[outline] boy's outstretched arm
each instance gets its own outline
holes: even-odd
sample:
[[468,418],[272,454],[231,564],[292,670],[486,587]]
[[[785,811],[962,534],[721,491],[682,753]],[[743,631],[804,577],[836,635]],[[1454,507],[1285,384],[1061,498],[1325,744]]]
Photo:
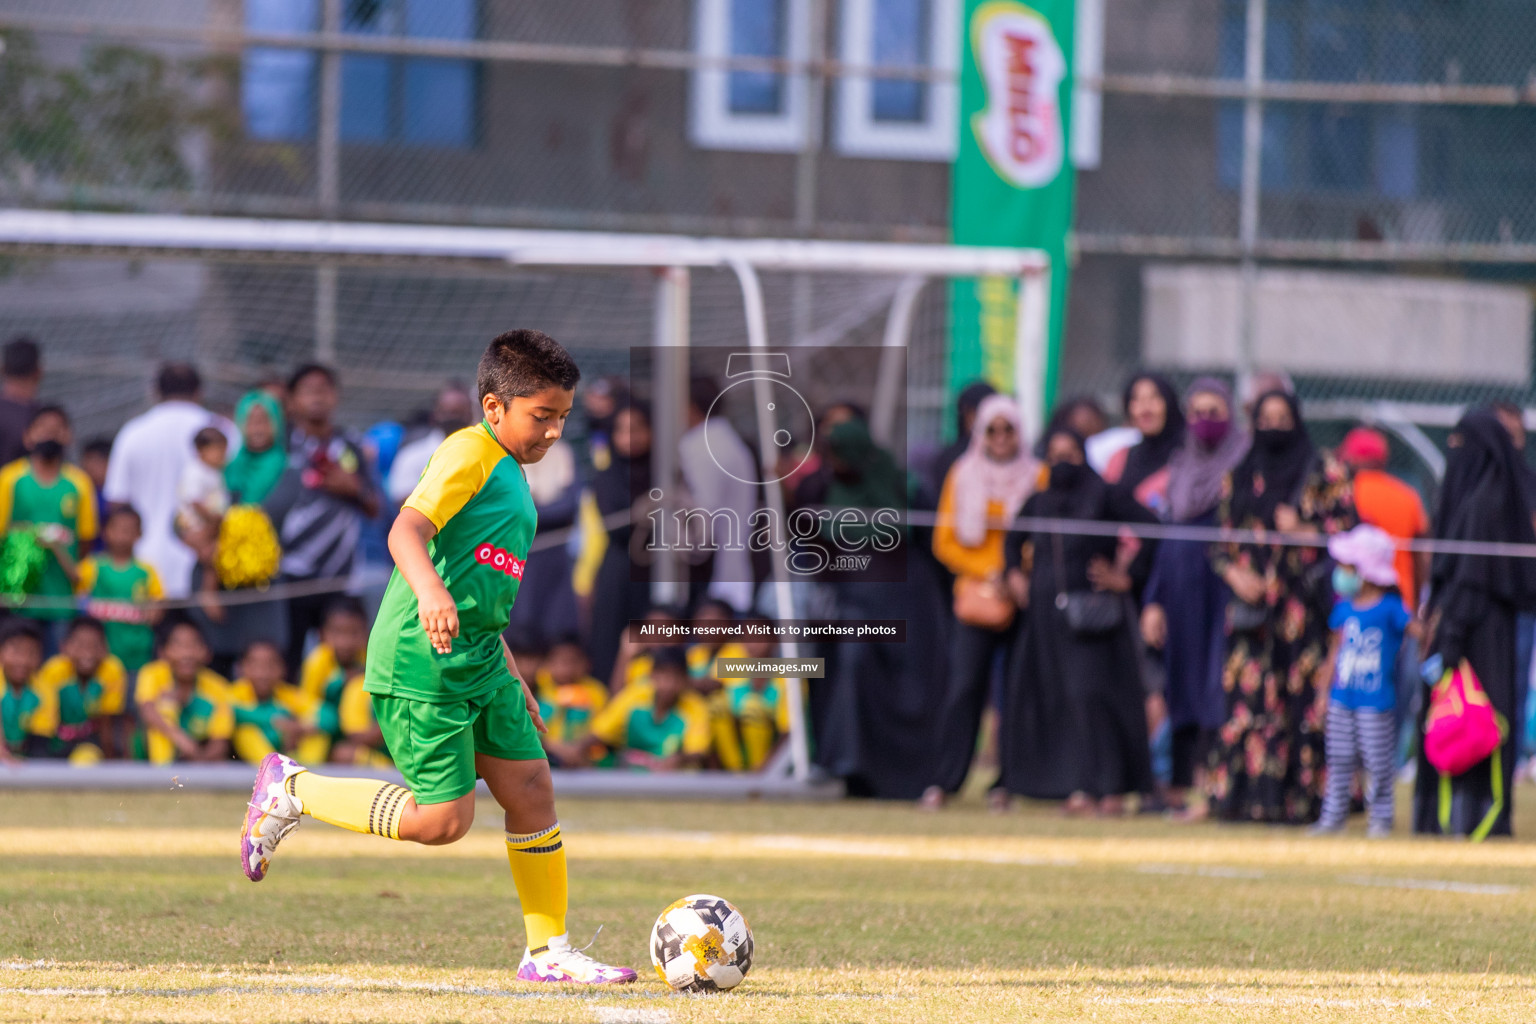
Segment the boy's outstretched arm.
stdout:
[[418,616],[434,649],[441,654],[450,653],[453,639],[459,635],[459,622],[456,605],[438,573],[428,552],[428,543],[437,534],[437,528],[421,511],[405,506],[396,518],[388,538],[388,548],[395,563],[416,597],[418,604]]

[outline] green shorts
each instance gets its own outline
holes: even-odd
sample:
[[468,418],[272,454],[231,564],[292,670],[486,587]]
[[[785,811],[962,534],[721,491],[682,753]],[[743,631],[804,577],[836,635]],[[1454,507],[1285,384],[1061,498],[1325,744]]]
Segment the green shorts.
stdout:
[[497,690],[473,700],[438,704],[391,696],[372,695],[373,708],[387,748],[418,804],[434,804],[452,801],[473,792],[478,777],[474,760],[477,753],[508,760],[544,760],[545,753],[527,709],[522,685],[514,679]]

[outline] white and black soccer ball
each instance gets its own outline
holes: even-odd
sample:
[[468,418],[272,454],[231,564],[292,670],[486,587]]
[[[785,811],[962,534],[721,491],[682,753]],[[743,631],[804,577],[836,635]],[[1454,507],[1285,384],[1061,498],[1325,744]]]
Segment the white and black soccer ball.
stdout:
[[685,992],[726,991],[740,984],[752,966],[753,938],[748,922],[737,908],[722,898],[705,894],[696,894],[679,899],[664,910],[655,922],[651,939],[651,957],[658,974],[673,990]]

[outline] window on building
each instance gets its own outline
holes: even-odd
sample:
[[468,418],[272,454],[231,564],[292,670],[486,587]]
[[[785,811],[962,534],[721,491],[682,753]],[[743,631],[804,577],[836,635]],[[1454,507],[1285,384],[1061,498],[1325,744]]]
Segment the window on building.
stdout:
[[[343,141],[468,148],[475,143],[478,105],[478,67],[474,61],[370,54],[342,55],[340,130]],[[318,56],[314,51],[251,49],[245,55],[243,98],[248,133],[256,138],[285,141],[307,140],[315,136]],[[342,30],[349,34],[415,38],[474,39],[477,33],[476,0],[344,0]],[[318,28],[319,0],[246,0],[247,24],[252,31],[310,32]]]
[[961,17],[957,0],[843,0],[840,36],[840,56],[843,63],[857,67],[926,68],[950,77],[940,80],[858,74],[837,80],[837,148],[848,155],[907,159],[952,160],[956,149],[957,88],[952,79],[958,67]]
[[[1389,198],[1410,199],[1419,193],[1417,122],[1412,110],[1373,104],[1267,103],[1264,107],[1260,165],[1263,190],[1378,194]],[[1415,34],[1402,18],[1387,17],[1389,0],[1272,0],[1269,6],[1265,42],[1265,77],[1275,81],[1388,82],[1413,81],[1419,73],[1420,48]],[[1221,102],[1217,115],[1218,179],[1227,188],[1241,187],[1243,104],[1239,101]],[[1220,75],[1240,79],[1244,73],[1246,5],[1239,0],[1226,2],[1217,57]]]
[[[803,147],[806,128],[805,78],[775,70],[730,70],[706,65],[692,73],[690,128],[693,142],[701,147],[744,150],[793,151]],[[809,22],[808,0],[696,0],[695,51],[707,61],[741,57],[771,58],[794,61],[806,59]]]

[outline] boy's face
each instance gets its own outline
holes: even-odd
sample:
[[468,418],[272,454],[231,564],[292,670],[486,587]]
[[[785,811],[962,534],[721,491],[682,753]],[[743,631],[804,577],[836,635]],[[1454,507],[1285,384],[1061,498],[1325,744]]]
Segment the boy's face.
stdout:
[[322,641],[329,645],[340,663],[344,665],[355,663],[363,654],[367,641],[366,625],[362,620],[351,614],[331,615],[324,624],[321,637]]
[[98,490],[104,487],[109,461],[107,457],[98,451],[92,451],[82,454],[79,464],[80,468],[92,481],[94,485]]
[[544,664],[552,680],[558,685],[569,685],[578,682],[588,671],[588,660],[581,648],[573,644],[561,644],[551,650]]
[[743,646],[750,658],[764,658],[771,655],[774,643],[772,639],[755,638],[744,642]]
[[207,444],[198,449],[198,457],[205,464],[216,469],[223,469],[226,463],[227,449],[227,442],[216,442]]
[[103,544],[109,554],[115,558],[130,558],[141,533],[139,522],[135,516],[127,514],[117,514],[109,518],[103,530]]
[[18,687],[26,685],[39,669],[42,659],[42,645],[35,639],[28,636],[15,636],[0,645],[0,672],[3,672],[6,682]]
[[179,627],[171,631],[162,649],[162,656],[172,669],[173,676],[182,681],[188,681],[194,679],[198,671],[205,667],[208,657],[207,648],[195,630],[188,627]]
[[278,683],[282,681],[285,667],[281,657],[274,647],[264,643],[255,645],[248,650],[241,662],[241,675],[250,682],[259,700],[267,700],[273,694]]
[[676,703],[688,684],[688,678],[685,672],[673,666],[663,666],[653,671],[651,678],[657,706],[664,710],[670,710]]
[[109,653],[104,636],[93,628],[78,628],[66,638],[61,648],[62,653],[67,657],[78,680],[88,680],[94,678]]
[[68,422],[60,415],[51,412],[40,416],[27,428],[24,434],[24,443],[29,449],[47,441],[55,441],[66,447],[71,443],[72,435]]
[[574,390],[551,387],[527,397],[513,397],[509,405],[503,405],[495,395],[486,395],[482,400],[482,410],[497,439],[520,464],[531,464],[540,461],[550,448],[561,436],[566,420],[572,409],[575,394]]

